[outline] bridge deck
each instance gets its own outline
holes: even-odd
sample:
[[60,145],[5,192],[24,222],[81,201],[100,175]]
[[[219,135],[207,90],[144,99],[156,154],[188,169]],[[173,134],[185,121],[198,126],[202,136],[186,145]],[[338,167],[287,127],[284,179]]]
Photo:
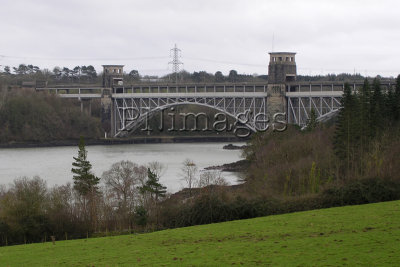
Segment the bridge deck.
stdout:
[[188,93],[176,92],[174,93],[113,93],[111,98],[171,98],[176,97],[183,98],[214,97],[212,98],[219,97],[267,97],[267,92],[208,92]]
[[68,98],[85,99],[90,99],[101,98],[102,96],[102,94],[58,94],[59,97],[64,98]]
[[[267,96],[267,83],[254,82],[254,83],[203,83],[194,84],[190,83],[174,84],[170,84],[166,83],[162,84],[157,83],[151,84],[138,84],[116,87],[112,89],[95,86],[81,87],[74,86],[68,87],[52,87],[36,88],[37,91],[46,91],[55,93],[64,98],[70,98],[85,99],[100,98],[106,89],[112,92],[112,98],[121,98],[178,97],[256,97]],[[332,96],[334,97],[343,95],[342,94],[345,81],[312,81],[310,82],[300,81],[286,83],[286,97],[307,97],[311,96],[316,97]],[[396,80],[381,80],[381,84],[384,90],[394,86]],[[354,91],[364,84],[364,80],[348,81]]]
[[338,97],[343,95],[343,91],[304,91],[302,92],[286,92],[286,96],[289,97]]

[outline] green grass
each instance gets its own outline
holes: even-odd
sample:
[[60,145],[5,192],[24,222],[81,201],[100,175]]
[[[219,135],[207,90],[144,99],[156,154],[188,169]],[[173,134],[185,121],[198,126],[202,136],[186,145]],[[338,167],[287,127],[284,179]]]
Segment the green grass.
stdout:
[[0,266],[138,266],[142,265],[155,266],[171,265],[194,266],[254,265],[269,266],[355,266],[400,266],[400,201],[317,210],[222,223],[168,230],[145,234],[98,238],[83,240],[60,241],[55,244],[47,243],[13,246],[0,248]]

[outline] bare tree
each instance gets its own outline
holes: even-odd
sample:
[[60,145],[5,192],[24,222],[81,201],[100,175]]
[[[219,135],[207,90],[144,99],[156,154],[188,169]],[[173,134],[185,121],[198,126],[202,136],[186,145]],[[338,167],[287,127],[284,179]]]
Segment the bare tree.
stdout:
[[133,212],[138,194],[137,186],[140,185],[140,177],[136,171],[140,168],[138,165],[129,161],[119,161],[121,162],[114,163],[109,170],[104,172],[102,178],[107,189],[111,195],[112,199],[114,199],[114,207],[117,209],[121,219],[130,224],[130,216]]
[[23,239],[25,243],[31,241],[40,240],[43,234],[46,230],[42,220],[46,215],[45,207],[48,201],[48,191],[46,186],[46,182],[36,175],[33,179],[31,179],[24,177],[14,180],[14,183],[10,185],[7,196],[1,204],[2,208],[2,217],[6,218],[11,229],[18,232]]
[[218,170],[213,170],[209,171],[205,171],[200,174],[200,177],[198,182],[198,186],[201,187],[205,187],[211,185],[217,185],[224,186],[229,185],[229,184],[222,175],[222,172]]
[[181,169],[182,180],[186,182],[186,184],[189,189],[189,193],[191,196],[191,190],[197,183],[197,177],[196,179],[197,171],[198,169],[196,164],[191,160],[189,159],[185,159],[183,163],[182,162],[183,165]]
[[55,186],[49,191],[49,203],[47,207],[48,214],[49,218],[52,222],[54,228],[53,231],[53,235],[55,234],[59,236],[59,237],[63,235],[65,239],[68,239],[68,230],[73,223],[76,214],[78,214],[75,208],[74,190],[72,185],[69,183],[65,184],[67,185]]
[[[149,163],[148,162],[147,166],[153,174],[154,173],[157,177],[157,178],[161,178],[165,173],[166,169],[167,169],[165,165],[157,161],[154,161]],[[147,169],[146,171],[146,177],[147,175]]]
[[7,90],[3,90],[3,87],[1,83],[0,84],[0,111],[1,111],[6,103],[7,99]]

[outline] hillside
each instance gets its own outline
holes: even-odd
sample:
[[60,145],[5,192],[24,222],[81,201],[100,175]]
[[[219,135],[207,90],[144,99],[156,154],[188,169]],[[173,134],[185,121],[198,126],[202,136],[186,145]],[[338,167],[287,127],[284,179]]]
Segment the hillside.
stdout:
[[400,263],[400,201],[393,201],[374,204],[333,208],[265,217],[253,219],[175,229],[145,234],[98,238],[93,238],[86,240],[58,241],[54,246],[51,242],[40,244],[20,245],[0,248],[0,266],[97,266],[170,265],[218,266],[225,265],[249,265],[294,266],[327,265],[333,266],[346,265],[360,265],[391,266]]

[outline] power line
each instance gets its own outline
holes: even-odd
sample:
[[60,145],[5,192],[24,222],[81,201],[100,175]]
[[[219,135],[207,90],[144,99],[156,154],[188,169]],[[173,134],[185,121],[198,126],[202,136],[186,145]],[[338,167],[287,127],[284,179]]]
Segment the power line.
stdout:
[[130,57],[116,58],[112,57],[108,58],[90,57],[40,57],[24,56],[4,55],[0,55],[0,58],[21,59],[27,59],[48,60],[87,60],[104,61],[113,60],[118,61],[139,60],[149,60],[164,59],[169,58],[166,56],[159,56],[139,57]]
[[180,65],[184,65],[183,64],[179,59],[181,56],[181,50],[177,48],[177,45],[175,44],[174,48],[170,50],[170,56],[172,56],[172,61],[171,61],[167,64],[171,64],[172,66],[172,70],[175,75],[175,80],[177,83],[178,79],[178,74],[180,70]]
[[228,65],[239,65],[255,67],[266,67],[269,65],[263,64],[258,64],[244,63],[240,63],[229,61],[223,61],[211,59],[200,58],[186,57],[185,58],[185,59],[197,61],[201,61],[206,62],[216,63]]
[[[181,56],[181,50],[177,48],[175,43],[175,47],[171,50],[170,57],[166,56],[155,56],[133,57],[64,57],[43,57],[12,55],[8,55],[0,54],[0,61],[3,61],[1,65],[6,65],[4,61],[8,59],[43,60],[52,60],[83,61],[87,60],[96,61],[138,61],[157,60],[161,59],[172,58],[172,60],[168,63],[172,65],[172,70],[175,75],[176,81],[179,74],[180,69],[180,65],[184,65],[179,59]],[[246,66],[253,67],[260,67],[265,68],[269,65],[265,64],[261,64],[241,63],[230,61],[225,61],[206,58],[189,57],[185,57],[185,59],[191,61],[206,62],[222,64],[227,65]],[[367,69],[369,70],[358,70],[359,73],[364,72],[366,75],[368,72],[379,73],[397,73],[397,70],[391,70],[387,69],[383,70]],[[322,70],[314,67],[298,66],[297,69],[300,72],[307,72],[318,73]],[[341,73],[345,72],[348,73],[352,73],[356,70],[352,69],[339,69],[323,68],[324,72]],[[161,69],[157,69],[157,71],[161,71]]]

